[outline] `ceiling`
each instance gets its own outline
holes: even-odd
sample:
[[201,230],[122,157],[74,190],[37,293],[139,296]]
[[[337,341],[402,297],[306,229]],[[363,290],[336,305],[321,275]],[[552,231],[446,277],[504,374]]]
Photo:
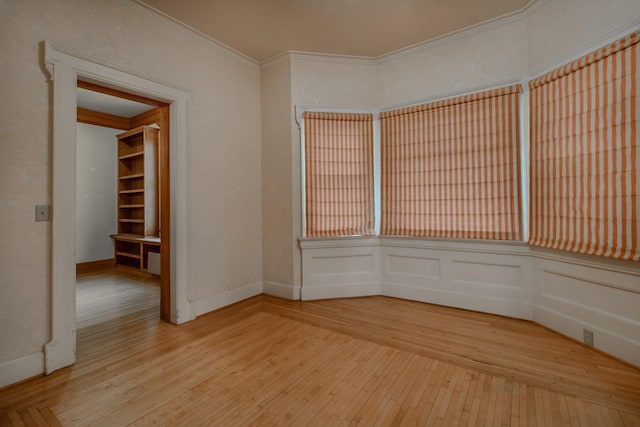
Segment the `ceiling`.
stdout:
[[[368,57],[376,57],[511,13],[524,9],[533,0],[181,0],[137,0],[201,32],[257,61],[261,62],[287,51],[297,51]],[[86,89],[77,88],[78,107],[129,118],[156,107]]]
[[77,87],[77,105],[78,107],[122,117],[130,118],[141,113],[157,107],[118,97]]
[[181,0],[138,0],[240,52],[260,63],[286,51],[298,51],[370,57],[376,57],[520,10],[528,5],[532,0]]

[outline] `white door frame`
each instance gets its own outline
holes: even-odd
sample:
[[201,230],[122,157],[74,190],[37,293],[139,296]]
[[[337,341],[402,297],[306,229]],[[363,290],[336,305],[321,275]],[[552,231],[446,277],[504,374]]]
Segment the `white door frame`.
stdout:
[[52,83],[52,127],[51,144],[52,160],[51,291],[51,340],[44,346],[46,374],[74,363],[76,339],[75,281],[76,173],[76,87],[78,78],[131,93],[170,103],[170,161],[171,275],[170,280],[171,322],[182,323],[196,318],[191,306],[189,279],[189,203],[188,112],[190,97],[189,92],[155,81],[148,77],[46,41],[41,45],[43,52],[43,66]]

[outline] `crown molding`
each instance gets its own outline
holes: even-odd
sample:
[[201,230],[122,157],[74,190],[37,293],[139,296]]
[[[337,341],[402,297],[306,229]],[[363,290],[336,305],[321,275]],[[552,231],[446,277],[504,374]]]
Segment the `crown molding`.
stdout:
[[286,51],[272,57],[266,60],[261,62],[260,65],[261,68],[265,68],[276,64],[285,60],[290,60],[290,52]]
[[377,64],[377,58],[373,57],[333,54],[298,51],[287,51],[261,62],[261,66],[277,60],[284,56],[287,56],[293,60],[316,61],[321,62],[344,63],[352,64],[375,65]]
[[156,19],[175,26],[186,33],[203,39],[213,44],[224,52],[230,54],[235,58],[240,60],[251,66],[258,67],[260,66],[260,62],[229,46],[198,30],[167,14],[145,3],[141,0],[119,0],[126,5]]

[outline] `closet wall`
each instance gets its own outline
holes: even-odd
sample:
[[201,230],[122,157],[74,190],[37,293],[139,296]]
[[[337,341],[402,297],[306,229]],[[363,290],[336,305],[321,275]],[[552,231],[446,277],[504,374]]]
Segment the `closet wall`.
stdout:
[[113,246],[109,235],[116,233],[117,219],[116,199],[117,189],[116,135],[124,131],[103,127],[78,122],[77,126],[76,191],[76,263],[82,263],[109,259],[113,258]]

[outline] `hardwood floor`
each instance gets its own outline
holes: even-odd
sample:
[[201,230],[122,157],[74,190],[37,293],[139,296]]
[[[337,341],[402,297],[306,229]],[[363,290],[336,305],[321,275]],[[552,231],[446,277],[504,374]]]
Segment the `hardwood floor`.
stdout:
[[529,322],[438,306],[383,297],[296,302],[261,295],[176,327],[150,315],[109,321],[118,327],[94,329],[93,333],[78,334],[78,360],[75,365],[55,373],[0,390],[0,425],[239,425],[526,425],[537,426],[566,425],[597,426],[640,425],[640,370]]
[[77,278],[76,291],[76,325],[79,333],[87,333],[100,326],[105,327],[112,327],[128,319],[135,320],[143,316],[152,316],[158,317],[160,300],[159,278],[148,278],[144,279],[127,273],[123,268],[115,269],[111,268],[106,273],[81,275]]

